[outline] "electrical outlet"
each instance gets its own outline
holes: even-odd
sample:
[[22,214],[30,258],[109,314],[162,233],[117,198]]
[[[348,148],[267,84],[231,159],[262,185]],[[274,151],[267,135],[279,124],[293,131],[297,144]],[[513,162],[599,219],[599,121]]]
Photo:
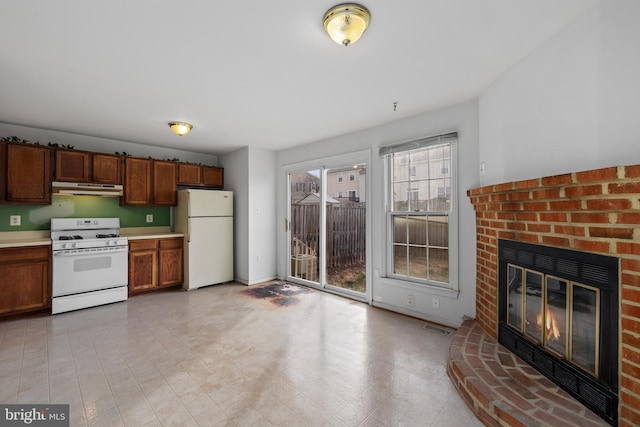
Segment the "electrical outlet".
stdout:
[[152,223],[153,221],[153,214],[147,214],[146,217],[146,222],[148,223]]
[[20,226],[21,224],[21,216],[19,215],[11,215],[10,218],[10,226]]
[[407,305],[411,307],[414,307],[415,305],[415,300],[413,295],[408,295],[407,298]]
[[433,308],[438,309],[439,309],[439,298],[435,297],[433,297],[432,300],[432,304]]

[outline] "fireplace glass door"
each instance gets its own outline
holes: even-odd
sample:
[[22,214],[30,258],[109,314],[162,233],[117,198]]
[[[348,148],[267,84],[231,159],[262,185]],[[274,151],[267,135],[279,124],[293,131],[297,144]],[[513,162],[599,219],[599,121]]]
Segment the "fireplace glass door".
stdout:
[[541,273],[536,271],[508,264],[507,269],[507,323],[532,341],[594,376],[598,378],[599,306],[599,289]]
[[599,354],[598,350],[599,334],[599,317],[598,308],[600,305],[600,293],[599,289],[584,285],[577,284],[573,284],[572,289],[572,299],[571,322],[572,326],[571,347],[571,361],[598,378]]
[[560,279],[552,276],[546,276],[546,291],[545,300],[546,306],[543,331],[544,335],[544,345],[549,349],[562,357],[566,357],[567,352],[568,322],[567,315],[568,309],[567,305],[568,301],[567,294],[569,283],[565,280]]
[[512,265],[508,265],[508,278],[507,282],[508,290],[508,300],[507,323],[522,333],[523,327],[523,319],[522,315],[523,311],[523,285],[522,281],[523,277],[523,268]]
[[543,311],[542,297],[543,293],[543,275],[529,270],[525,270],[525,334],[538,343],[542,342],[541,324],[539,324]]

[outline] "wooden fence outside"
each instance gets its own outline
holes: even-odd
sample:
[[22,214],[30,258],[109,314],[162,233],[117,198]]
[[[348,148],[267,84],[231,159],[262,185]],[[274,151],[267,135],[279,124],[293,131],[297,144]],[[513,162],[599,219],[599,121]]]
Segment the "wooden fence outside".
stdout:
[[[346,205],[327,205],[327,268],[338,267],[365,262],[366,250],[366,206],[344,204]],[[291,205],[291,234],[292,240],[297,239],[313,249],[317,252],[319,247],[319,221],[320,205]]]
[[[327,229],[327,264],[329,268],[356,264],[365,261],[366,210],[364,205],[350,204],[343,205],[327,205],[327,221],[329,225]],[[425,217],[409,217],[405,218],[399,217],[395,222],[397,243],[409,243],[419,250],[421,246],[426,253],[427,246],[447,248],[448,244],[448,224],[445,217],[440,218],[432,217],[427,221]],[[292,242],[296,239],[313,250],[316,256],[319,248],[319,220],[320,208],[318,204],[304,205],[293,204],[291,208],[291,232]]]

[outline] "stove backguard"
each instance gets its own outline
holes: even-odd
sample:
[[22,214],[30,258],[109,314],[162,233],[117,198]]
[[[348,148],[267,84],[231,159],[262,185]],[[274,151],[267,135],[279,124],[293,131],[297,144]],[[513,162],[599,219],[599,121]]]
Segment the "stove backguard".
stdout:
[[618,282],[619,260],[613,257],[506,240],[499,240],[499,342],[504,345],[610,423],[616,426],[618,393]]

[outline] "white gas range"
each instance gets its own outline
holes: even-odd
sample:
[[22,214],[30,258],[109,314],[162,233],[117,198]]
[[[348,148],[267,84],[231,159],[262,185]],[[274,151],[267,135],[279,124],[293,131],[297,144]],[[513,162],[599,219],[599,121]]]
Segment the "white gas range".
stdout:
[[52,256],[52,315],[73,310],[126,300],[128,295],[128,239],[120,235],[120,218],[53,218],[51,222]]

